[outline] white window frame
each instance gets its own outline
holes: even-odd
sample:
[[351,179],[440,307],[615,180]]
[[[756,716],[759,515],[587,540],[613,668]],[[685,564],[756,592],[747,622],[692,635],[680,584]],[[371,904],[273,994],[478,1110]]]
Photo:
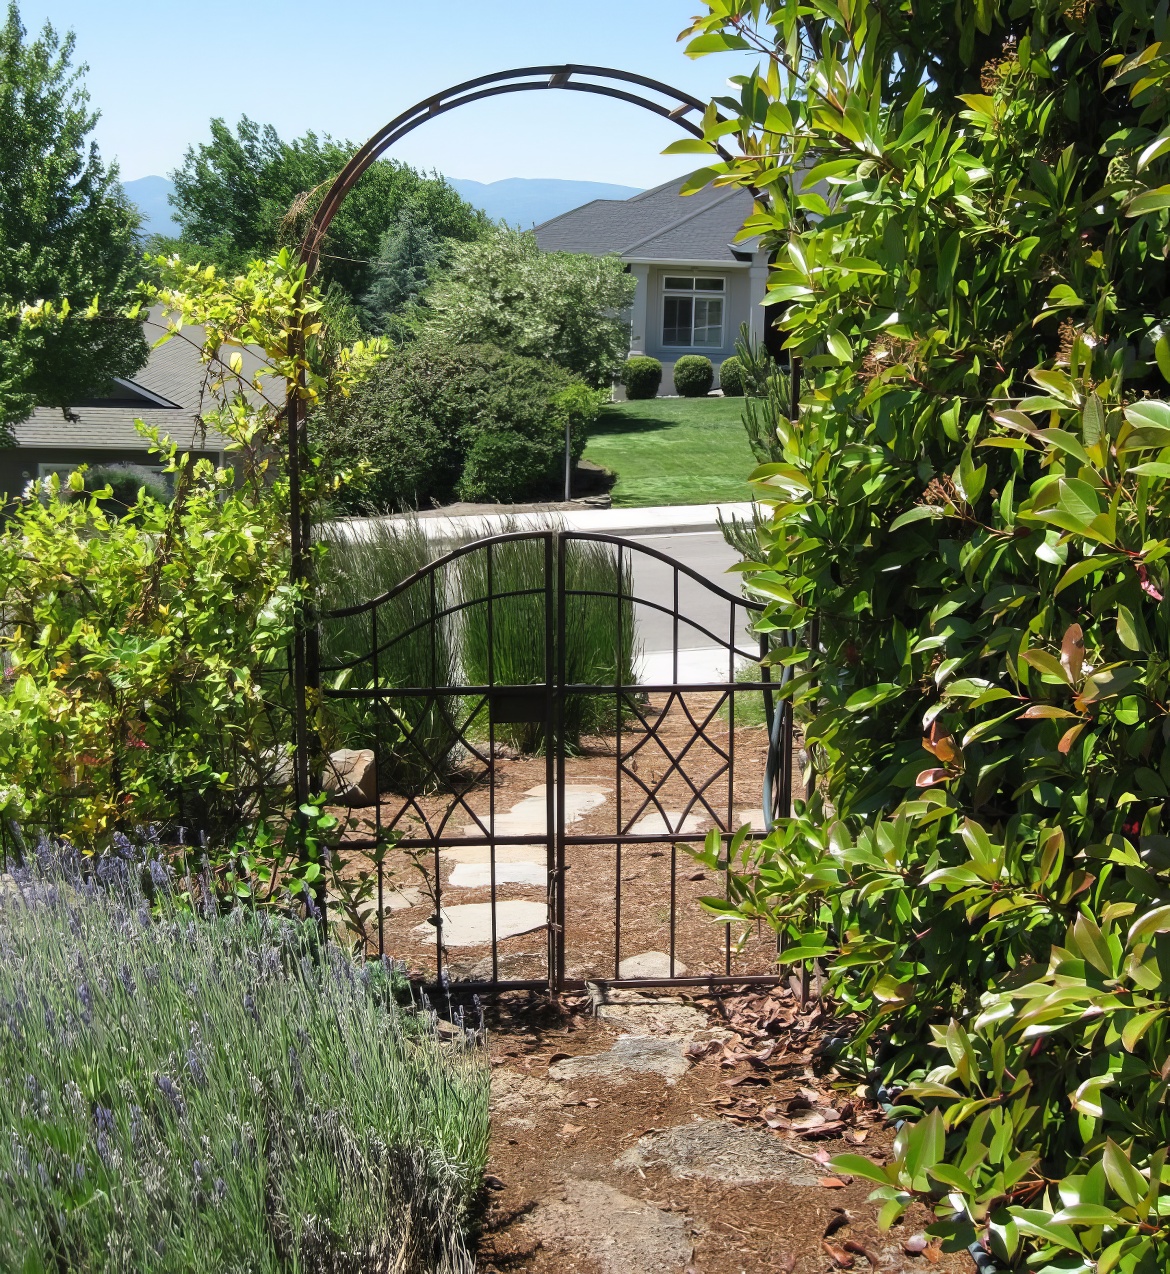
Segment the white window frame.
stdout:
[[[661,330],[663,349],[694,350],[708,351],[723,349],[725,340],[728,287],[727,276],[669,274],[663,273],[662,278]],[[666,309],[668,300],[689,298],[691,303],[690,343],[671,344],[667,339]],[[721,303],[718,343],[696,344],[694,340],[695,316],[698,302],[719,299]],[[688,287],[669,286],[667,280],[687,280]],[[704,283],[719,283],[719,288],[697,286],[700,281]],[[703,325],[710,331],[710,323]]]

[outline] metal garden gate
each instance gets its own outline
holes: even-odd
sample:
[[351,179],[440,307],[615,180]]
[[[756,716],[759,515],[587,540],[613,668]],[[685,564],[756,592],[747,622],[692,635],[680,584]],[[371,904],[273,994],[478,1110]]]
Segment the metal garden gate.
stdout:
[[[428,980],[473,991],[534,988],[568,991],[593,980],[621,986],[774,980],[774,946],[759,935],[738,942],[699,908],[698,899],[726,889],[727,845],[745,820],[765,827],[774,813],[788,810],[792,793],[792,724],[789,706],[775,703],[771,672],[758,664],[768,640],[748,630],[759,603],[734,595],[652,547],[619,537],[550,529],[482,538],[439,557],[376,599],[322,615],[319,627],[323,705],[349,743],[373,750],[377,803],[362,811],[340,849],[344,857],[377,873],[377,950],[404,959]],[[735,716],[746,708],[768,729],[745,732]],[[703,864],[685,851],[705,844],[721,848]]]

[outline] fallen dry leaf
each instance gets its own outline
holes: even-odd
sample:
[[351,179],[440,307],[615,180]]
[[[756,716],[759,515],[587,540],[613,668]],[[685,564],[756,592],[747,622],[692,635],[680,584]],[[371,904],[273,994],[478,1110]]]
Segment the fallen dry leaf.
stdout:
[[864,1143],[868,1134],[866,1130],[857,1130],[851,1129],[844,1133],[845,1139],[855,1145],[860,1145]]
[[938,1264],[941,1258],[941,1253],[942,1249],[940,1240],[934,1240],[925,1248],[923,1254],[931,1264]]
[[848,1252],[834,1244],[823,1240],[822,1247],[830,1257],[835,1267],[842,1269],[852,1268],[855,1263],[854,1259]]
[[846,1251],[863,1256],[875,1269],[880,1265],[880,1258],[875,1252],[856,1239],[846,1239],[842,1245]]
[[818,1184],[825,1188],[845,1188],[846,1182],[836,1177],[824,1177],[818,1179]]
[[562,1136],[572,1136],[582,1131],[584,1126],[572,1125],[571,1123],[567,1123],[562,1126],[561,1133]]

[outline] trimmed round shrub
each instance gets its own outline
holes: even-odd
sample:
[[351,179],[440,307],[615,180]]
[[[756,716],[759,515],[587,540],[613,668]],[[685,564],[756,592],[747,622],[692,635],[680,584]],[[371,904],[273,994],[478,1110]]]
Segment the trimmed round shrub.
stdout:
[[730,397],[737,397],[744,396],[745,391],[743,367],[737,356],[731,356],[723,361],[719,370],[720,387],[724,395]]
[[622,380],[628,400],[653,399],[657,394],[662,381],[663,369],[660,361],[649,356],[639,355],[627,359],[622,371]]
[[459,498],[505,502],[557,495],[563,488],[564,427],[570,424],[573,459],[579,459],[603,397],[550,361],[526,357],[485,345],[456,346],[427,340],[407,347],[380,364],[349,398],[314,413],[309,427],[330,472],[349,471],[351,478],[335,500],[339,511],[363,513],[422,507]]
[[149,469],[127,463],[102,464],[86,471],[84,478],[84,490],[91,493],[107,487],[111,490],[110,496],[99,502],[106,513],[122,517],[137,503],[140,491],[145,490],[146,495],[164,504],[170,504],[171,495],[165,478]]
[[711,389],[714,381],[714,368],[710,359],[700,355],[685,355],[674,364],[674,382],[677,393],[685,397],[697,397],[706,396]]
[[535,444],[533,440],[512,429],[480,432],[467,455],[463,473],[458,486],[458,495],[462,500],[477,502],[518,502],[547,493],[552,482],[559,478],[563,481],[563,445],[559,448]]

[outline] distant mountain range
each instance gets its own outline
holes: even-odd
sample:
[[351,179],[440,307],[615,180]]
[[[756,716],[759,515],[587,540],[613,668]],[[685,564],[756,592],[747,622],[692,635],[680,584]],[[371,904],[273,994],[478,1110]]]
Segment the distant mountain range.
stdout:
[[526,229],[597,199],[625,200],[641,192],[638,188],[597,182],[554,179],[535,179],[513,178],[487,183],[451,178],[449,183],[472,205],[481,209],[490,217]]
[[[640,192],[638,188],[606,183],[573,180],[509,178],[490,183],[459,179],[449,179],[451,184],[468,202],[481,209],[490,217],[526,229],[596,199],[627,199]],[[171,180],[160,176],[149,176],[123,183],[127,194],[144,215],[143,229],[148,234],[176,235],[178,231],[167,197],[175,189]]]

